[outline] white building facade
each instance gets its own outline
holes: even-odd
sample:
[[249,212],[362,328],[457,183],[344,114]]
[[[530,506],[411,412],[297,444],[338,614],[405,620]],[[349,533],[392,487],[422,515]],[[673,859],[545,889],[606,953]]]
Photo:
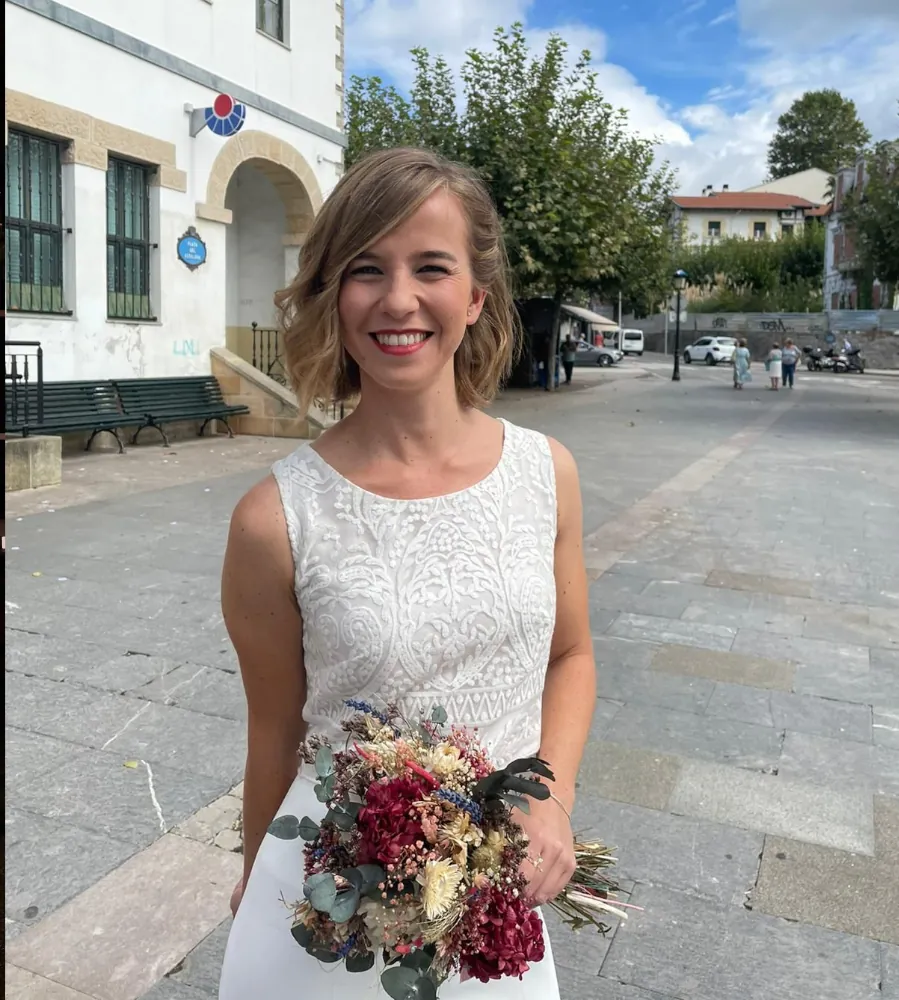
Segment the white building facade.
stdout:
[[804,227],[806,213],[816,207],[811,202],[798,196],[766,192],[732,192],[725,190],[718,192],[708,189],[705,194],[698,196],[675,196],[673,200],[673,223],[682,227],[685,240],[692,243],[710,243],[726,237],[737,237],[750,240],[777,239],[798,233]]
[[[207,374],[210,348],[225,345],[250,360],[252,323],[266,329],[275,325],[274,294],[294,277],[299,250],[314,216],[343,171],[343,5],[332,0],[155,0],[143,4],[116,0],[6,0],[6,206],[4,224],[7,339],[41,342],[47,381]],[[224,117],[203,116],[212,107]],[[243,115],[240,130],[226,134]]]

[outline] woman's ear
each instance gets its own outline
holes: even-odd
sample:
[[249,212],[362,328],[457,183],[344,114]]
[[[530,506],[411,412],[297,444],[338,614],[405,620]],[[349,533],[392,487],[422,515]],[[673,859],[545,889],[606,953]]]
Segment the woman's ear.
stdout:
[[475,288],[472,292],[472,299],[467,312],[466,321],[467,325],[473,325],[478,319],[482,311],[488,291]]

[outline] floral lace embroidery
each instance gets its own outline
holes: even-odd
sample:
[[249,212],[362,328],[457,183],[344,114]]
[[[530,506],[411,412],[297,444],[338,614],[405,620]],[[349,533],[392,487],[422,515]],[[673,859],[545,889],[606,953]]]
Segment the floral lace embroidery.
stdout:
[[505,422],[505,439],[500,463],[485,480],[461,492],[424,500],[394,500],[373,495],[340,476],[308,444],[274,465],[296,569],[295,588],[303,618],[307,700],[303,713],[310,731],[341,740],[340,722],[348,713],[343,700],[358,697],[377,704],[395,701],[410,720],[443,704],[451,721],[475,728],[500,763],[538,750],[542,693],[555,619],[554,553],[556,528],[555,476],[549,445],[544,435]]

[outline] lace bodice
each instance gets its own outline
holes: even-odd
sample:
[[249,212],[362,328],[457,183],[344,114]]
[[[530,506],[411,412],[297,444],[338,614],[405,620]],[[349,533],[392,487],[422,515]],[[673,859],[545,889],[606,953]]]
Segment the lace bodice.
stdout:
[[501,460],[485,479],[464,491],[417,501],[379,497],[346,480],[307,444],[273,466],[281,496],[296,570],[295,590],[303,617],[307,699],[303,714],[310,731],[341,741],[346,698],[366,699],[379,706],[395,700],[409,720],[441,704],[452,722],[475,728],[499,764],[536,751],[540,741],[541,700],[555,618],[554,550],[556,529],[555,475],[549,445],[545,436],[504,421],[505,435]]

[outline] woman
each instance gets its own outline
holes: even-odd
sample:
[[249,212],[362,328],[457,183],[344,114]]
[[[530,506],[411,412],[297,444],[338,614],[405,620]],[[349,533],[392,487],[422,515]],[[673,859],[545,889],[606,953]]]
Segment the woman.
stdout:
[[[575,461],[559,443],[482,412],[511,364],[515,327],[499,220],[485,189],[471,172],[423,150],[399,149],[371,155],[344,175],[311,227],[294,284],[281,295],[287,365],[300,401],[360,398],[347,418],[282,461],[240,501],[233,515],[223,574],[224,617],[238,655],[248,704],[248,746],[244,790],[244,876],[231,901],[236,913],[221,975],[220,1000],[383,997],[378,967],[361,975],[315,961],[291,938],[289,903],[302,898],[303,842],[277,840],[264,832],[277,814],[324,816],[309,775],[297,772],[297,744],[314,732],[343,741],[344,698],[397,703],[409,718],[442,704],[451,721],[478,729],[500,764],[536,751],[554,767],[554,798],[532,804],[530,815],[516,816],[532,840],[526,870],[534,904],[544,903],[562,890],[574,868],[570,820],[575,780],[596,697],[582,546],[581,502]],[[441,1000],[554,1000],[559,994],[549,946],[544,959],[519,980],[446,982]]]
[[737,347],[734,352],[733,362],[734,384],[734,389],[742,389],[744,384],[752,379],[750,368],[751,366],[751,356],[745,339],[740,339]]
[[780,347],[775,343],[768,355],[766,366],[770,380],[770,389],[777,391],[779,388],[779,384],[782,374],[782,353]]

